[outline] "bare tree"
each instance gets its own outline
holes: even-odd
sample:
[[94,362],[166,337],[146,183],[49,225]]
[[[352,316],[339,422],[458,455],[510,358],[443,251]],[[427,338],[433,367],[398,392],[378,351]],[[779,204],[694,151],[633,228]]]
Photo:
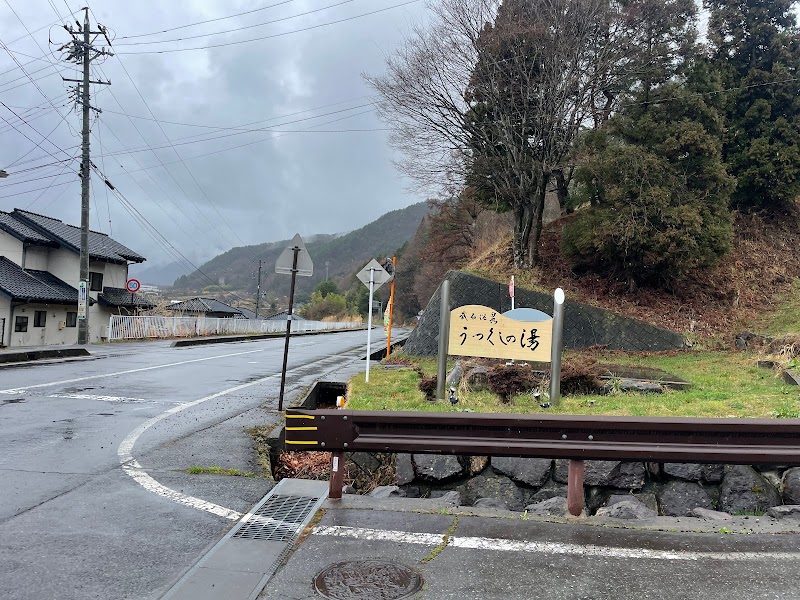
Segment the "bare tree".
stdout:
[[561,171],[581,127],[590,126],[609,113],[622,84],[626,64],[631,61],[626,50],[630,34],[616,0],[440,0],[430,5],[433,15],[431,27],[415,29],[401,50],[388,59],[386,75],[366,78],[379,95],[378,111],[392,129],[391,143],[402,152],[401,169],[421,186],[450,189],[455,185],[470,185],[484,202],[498,210],[512,210],[514,217],[514,262],[517,267],[529,266],[536,260],[547,184],[552,174]]

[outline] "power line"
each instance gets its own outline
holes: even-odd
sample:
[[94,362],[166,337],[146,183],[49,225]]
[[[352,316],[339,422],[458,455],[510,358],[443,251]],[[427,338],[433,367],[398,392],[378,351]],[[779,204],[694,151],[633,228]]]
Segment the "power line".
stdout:
[[[108,219],[109,229],[109,236],[113,236],[113,231],[111,214],[110,209],[110,203],[108,195],[108,187],[104,186],[105,195]],[[100,144],[102,152],[103,145],[102,142],[101,128],[99,125],[100,121],[99,118],[96,122],[97,126],[97,132],[98,140]],[[100,158],[103,171],[105,171],[105,165],[104,158],[101,151],[101,156]]]
[[[51,109],[45,109],[37,112],[23,112],[20,116],[24,117],[27,123],[32,123],[48,115],[54,111]],[[14,128],[9,124],[1,127],[0,130],[0,134],[6,133]],[[14,125],[19,125],[24,122],[18,119],[11,120]],[[59,108],[65,108],[68,104],[59,104]]]
[[[4,87],[13,83],[20,80],[27,79],[26,75],[21,75],[6,82],[0,83],[0,87]],[[31,76],[41,72],[45,70],[48,70],[50,65],[48,64],[39,69],[36,70],[29,73]],[[1,92],[6,90],[0,90]],[[15,88],[10,88],[13,89]]]
[[214,32],[165,40],[132,42],[115,44],[118,46],[127,46],[148,45],[177,42],[232,33],[236,32],[290,20],[311,14],[323,11],[339,6],[353,2],[355,0],[341,0],[343,1],[323,7],[300,13],[260,23]]
[[[155,226],[146,219],[125,196],[122,192],[118,189],[95,167],[93,167],[95,172],[100,176],[106,185],[134,219],[142,225],[146,232],[165,250],[168,248],[172,251],[167,253],[174,257],[177,256],[194,269],[194,271],[200,274],[211,282],[212,284],[217,285],[218,283],[193,263],[179,250],[172,245],[166,237],[161,234]],[[229,292],[236,298],[241,301],[247,301],[233,292]]]
[[[155,201],[152,197],[128,170],[124,166],[120,164],[124,174],[128,176],[133,182],[152,203],[160,209],[199,249],[204,250],[198,241],[197,236],[190,235],[164,208],[161,203]],[[140,169],[161,192],[172,204],[177,209],[180,214],[184,214],[188,217],[188,213],[184,212],[178,204],[150,174],[144,169]],[[190,216],[189,219],[201,235],[199,239],[208,236]],[[120,144],[124,147],[121,140],[111,128],[106,125],[109,131]],[[132,157],[135,163],[141,167],[141,163],[134,157]],[[105,147],[100,140],[101,149],[105,151]],[[220,247],[224,249],[228,245],[223,243]],[[101,164],[105,164],[101,153]]]
[[263,7],[235,14],[178,26],[154,32],[122,36],[118,39],[130,39],[160,34],[205,24],[233,18],[265,10],[296,1],[294,0],[283,0],[283,1]]
[[52,141],[48,139],[40,133],[5,104],[1,102],[0,103],[21,121],[41,137],[43,138],[41,142],[37,142],[33,140],[25,133],[16,127],[13,123],[9,122],[6,118],[1,115],[0,116],[5,122],[31,142],[35,144],[36,147],[41,149],[53,158],[53,159],[58,160],[58,158],[46,149],[41,146],[46,141],[63,153],[68,155],[67,152],[62,149]]
[[[190,141],[170,141],[169,145],[152,147],[154,149],[164,149],[173,147],[210,141],[243,135],[250,133],[269,132],[277,131],[273,128],[324,117],[367,107],[374,105],[371,103],[361,105],[313,116],[281,123],[272,126],[252,129],[238,130],[234,133],[228,133]],[[143,152],[149,150],[147,149],[135,149],[128,152]],[[291,130],[289,133],[304,131],[302,130]],[[363,114],[373,112],[370,110],[358,114]],[[189,136],[186,140],[200,136]],[[320,131],[318,130],[308,130],[311,131]]]
[[53,178],[54,177],[58,177],[60,174],[68,166],[64,165],[58,174],[54,173],[20,181],[17,181],[16,179],[9,183],[4,183],[0,185],[0,189],[4,189],[16,186]]
[[250,39],[196,47],[174,49],[158,50],[147,50],[135,52],[120,52],[116,55],[158,54],[199,50],[205,50],[229,46],[275,38],[316,29],[333,25],[358,19],[419,2],[421,0],[408,0],[408,1],[386,7],[380,9],[341,19],[294,30]]
[[[366,98],[375,98],[376,95],[367,94],[349,99],[310,108],[282,115],[272,117],[251,122],[238,126],[230,126],[208,125],[157,119],[139,115],[132,115],[107,109],[103,111],[107,113],[123,115],[138,120],[157,121],[163,124],[177,125],[181,126],[212,129],[222,131],[226,130],[237,131],[253,131],[253,129],[247,129],[249,126],[306,113],[348,103]],[[178,141],[189,138],[177,138]]]
[[42,187],[6,195],[0,196],[0,199],[11,198],[9,197],[14,197],[26,194],[49,189],[52,187],[57,187],[61,185],[65,185],[73,182],[69,182],[55,183],[51,182],[51,185],[44,187]]
[[[56,179],[54,179],[49,186],[42,191],[25,209],[26,210],[30,209],[50,188],[54,186]],[[55,196],[42,210],[45,210],[64,194],[67,189],[69,189],[69,185],[68,185],[62,189],[60,193]],[[69,184],[76,182],[73,180],[65,183]],[[62,176],[65,169],[62,169]],[[73,159],[77,156],[77,152],[73,158]]]
[[[15,177],[20,174],[29,172],[43,168],[46,168],[56,166],[63,166],[63,163],[71,159],[59,159],[59,160],[52,162],[34,166],[23,169],[14,169],[13,174]],[[35,160],[39,160],[46,157],[40,157]]]
[[[23,72],[34,85],[39,92],[57,113],[61,117],[62,121],[66,119],[66,115],[62,115],[51,99],[44,93],[39,85],[32,79],[30,75],[19,63],[17,59],[4,43],[0,40],[0,44],[5,49],[14,62],[19,65]],[[46,54],[25,23],[7,0],[5,0],[7,5],[39,49],[44,56]],[[51,145],[57,148],[66,155],[69,154],[60,148],[53,142],[48,139]],[[37,130],[28,124],[29,127],[41,136]],[[51,64],[56,72],[58,72],[54,65]]]
[[[173,146],[172,150],[180,160],[181,163],[194,182],[197,187],[217,214],[220,219],[233,234],[236,239],[256,258],[258,257],[250,250],[248,245],[244,242],[226,220],[202,187],[183,159],[180,154]],[[148,111],[153,119],[156,119],[155,115],[122,61],[117,57],[120,65],[128,78]],[[162,125],[156,120],[158,126],[168,143],[172,144],[171,140],[164,130]]]
[[[37,144],[34,148],[32,148],[27,152],[11,163],[9,164],[7,168],[10,168],[29,155],[37,148],[41,148],[41,146]],[[45,140],[49,141],[50,136],[61,126],[64,121],[64,117],[62,117],[44,138]],[[29,122],[25,122],[27,126],[33,129]]]
[[[34,79],[28,78],[28,81],[23,82],[16,85],[12,87],[1,90],[0,89],[0,93],[5,93],[32,83],[36,86],[36,81],[37,82],[52,76],[54,73],[47,73],[47,74],[37,77]],[[61,74],[57,72],[56,74]]]
[[[165,163],[154,149],[147,146],[161,166],[187,199],[194,207],[199,214],[204,218],[214,232],[218,232],[217,226],[210,220],[167,167],[168,164],[175,164],[173,163]],[[176,207],[181,212],[180,207],[164,189],[148,173],[148,176],[161,191]],[[134,129],[145,144],[149,144],[146,139],[135,123],[129,117],[129,120]],[[125,115],[124,109],[119,101],[111,90],[111,95]],[[124,145],[119,138],[110,127],[106,126],[124,149]],[[202,234],[202,229],[190,218],[194,224]],[[107,153],[103,152],[100,156],[101,159],[105,157]],[[141,167],[141,164],[131,155],[135,162]],[[131,172],[122,167],[125,172]],[[138,170],[144,170],[143,167]],[[190,214],[186,212],[187,216]]]
[[[205,157],[261,143],[279,138],[294,132],[287,133],[281,133],[268,138],[242,144],[193,156],[187,158],[187,160],[191,160]],[[336,122],[359,116],[370,112],[372,111],[365,111],[365,112],[336,119],[319,124],[314,127],[319,127]],[[148,167],[143,167],[141,170],[157,168],[160,165],[153,165]],[[165,165],[175,164],[180,161],[174,161],[172,162],[162,163]],[[137,171],[127,171],[131,173]]]

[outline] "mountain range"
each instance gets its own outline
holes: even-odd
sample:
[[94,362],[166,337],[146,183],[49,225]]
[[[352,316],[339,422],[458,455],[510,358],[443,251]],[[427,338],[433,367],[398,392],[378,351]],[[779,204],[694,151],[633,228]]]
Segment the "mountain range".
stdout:
[[[297,290],[310,291],[327,277],[335,281],[341,289],[347,289],[355,273],[372,258],[382,259],[393,254],[412,238],[429,210],[427,203],[421,202],[402,209],[389,212],[361,228],[345,234],[319,234],[304,237],[304,241],[314,264],[313,277],[297,277]],[[291,240],[283,240],[234,248],[209,260],[192,273],[177,277],[173,284],[175,289],[187,292],[234,290],[250,293],[255,292],[259,259],[262,265],[262,292],[283,296],[289,292],[290,276],[275,274],[275,261]],[[133,274],[144,283],[165,285],[181,271],[178,265],[167,265],[162,267],[150,267]]]

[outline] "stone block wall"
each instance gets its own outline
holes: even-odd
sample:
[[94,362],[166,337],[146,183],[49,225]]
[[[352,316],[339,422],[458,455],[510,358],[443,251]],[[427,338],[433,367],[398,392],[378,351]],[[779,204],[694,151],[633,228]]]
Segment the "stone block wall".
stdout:
[[[774,507],[800,504],[800,467],[779,466],[715,465],[605,461],[585,461],[585,490],[587,513],[593,514],[605,507],[627,500],[634,500],[655,514],[680,517],[691,516],[696,509],[719,511],[733,515],[762,515]],[[491,457],[461,457],[448,455],[398,454],[395,463],[398,494],[412,497],[440,497],[450,492],[459,493],[458,504],[465,506],[492,506],[519,512],[550,499],[566,497],[568,460]]]
[[[595,345],[602,345],[612,349],[631,351],[663,351],[685,348],[685,339],[680,335],[606,310],[567,300],[565,304],[564,348],[585,348]],[[476,304],[488,306],[502,313],[512,308],[506,285],[458,271],[449,271],[444,278],[450,281],[451,310],[463,305]],[[413,355],[430,356],[437,354],[441,287],[434,293],[416,328],[408,338],[405,345],[406,352]],[[515,307],[535,308],[549,314],[553,313],[553,300],[551,295],[517,288],[515,292]]]

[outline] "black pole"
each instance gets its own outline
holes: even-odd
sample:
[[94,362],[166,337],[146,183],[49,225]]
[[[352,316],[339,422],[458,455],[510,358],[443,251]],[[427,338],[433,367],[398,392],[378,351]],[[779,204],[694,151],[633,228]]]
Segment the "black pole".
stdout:
[[278,410],[283,411],[283,404],[288,356],[293,310],[293,305],[297,272],[297,265],[300,248],[296,246],[292,248],[293,252],[292,277],[290,290],[285,341],[282,371]]

